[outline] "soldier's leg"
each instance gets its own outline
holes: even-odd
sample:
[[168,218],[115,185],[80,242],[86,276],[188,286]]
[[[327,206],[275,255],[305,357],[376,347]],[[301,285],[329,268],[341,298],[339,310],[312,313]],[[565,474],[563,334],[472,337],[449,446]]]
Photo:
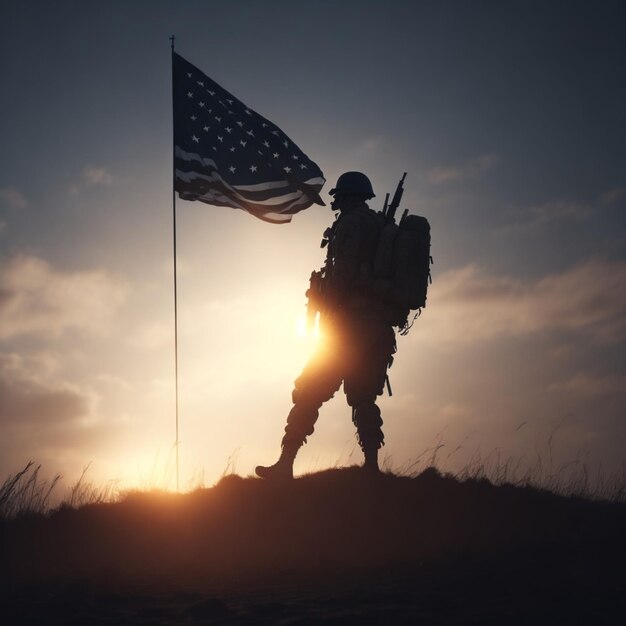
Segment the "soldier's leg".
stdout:
[[374,320],[364,320],[362,333],[366,338],[361,345],[361,358],[346,376],[344,386],[348,403],[353,409],[353,421],[357,429],[357,438],[365,458],[364,468],[378,472],[378,451],[384,444],[384,437],[382,429],[383,422],[380,409],[376,403],[376,398],[383,393],[387,369],[395,349],[395,335],[390,325]]
[[299,449],[314,431],[314,426],[319,414],[319,410],[323,403],[332,397],[339,388],[342,381],[341,368],[337,361],[327,355],[326,358],[316,358],[309,362],[299,377],[295,381],[292,396],[294,404],[288,415],[282,443],[281,455],[277,463],[272,466],[257,466],[256,471],[257,475],[264,478],[293,478],[293,463]]
[[336,391],[340,388],[342,380],[341,373],[335,368],[329,367],[322,371],[318,366],[310,369],[305,369],[295,382],[292,397],[294,405],[288,415],[282,444],[293,443],[299,446],[307,442],[307,437],[314,433],[314,426],[317,420],[322,404],[333,397]]
[[384,444],[384,437],[382,429],[383,422],[380,410],[375,401],[375,396],[348,396],[348,402],[352,407],[352,411],[353,421],[357,430],[357,440],[364,454],[364,468],[378,471],[378,451]]

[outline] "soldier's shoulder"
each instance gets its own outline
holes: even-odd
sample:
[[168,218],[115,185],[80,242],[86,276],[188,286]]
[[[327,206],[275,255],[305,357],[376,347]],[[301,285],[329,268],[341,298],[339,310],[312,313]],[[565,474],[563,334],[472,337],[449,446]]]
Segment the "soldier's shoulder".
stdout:
[[381,227],[384,223],[384,218],[381,212],[375,210],[366,205],[361,206],[363,207],[358,207],[356,213],[357,219],[371,228],[376,228]]
[[371,209],[365,205],[358,207],[343,216],[337,223],[335,235],[338,238],[349,236],[372,234],[378,232],[384,223],[384,219],[380,213]]
[[381,213],[372,209],[365,204],[361,206],[355,207],[354,209],[345,215],[345,222],[361,223],[363,222],[374,223],[382,222],[383,218]]

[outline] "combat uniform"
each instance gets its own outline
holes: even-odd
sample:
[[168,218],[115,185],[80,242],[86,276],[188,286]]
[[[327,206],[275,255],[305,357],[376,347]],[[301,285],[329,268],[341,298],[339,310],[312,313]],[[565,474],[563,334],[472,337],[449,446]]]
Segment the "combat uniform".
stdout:
[[384,443],[381,413],[375,401],[384,389],[387,368],[395,351],[395,335],[391,323],[391,313],[386,306],[371,295],[371,270],[380,230],[380,215],[368,208],[364,201],[340,213],[329,234],[328,253],[324,283],[324,303],[320,321],[324,341],[296,381],[292,396],[294,406],[288,415],[283,444],[301,445],[313,432],[319,409],[324,402],[330,399],[343,383],[347,401],[353,410],[353,419],[362,449],[378,450]]
[[294,405],[288,416],[279,461],[270,466],[257,466],[256,473],[266,479],[285,479],[293,476],[293,462],[300,447],[313,432],[320,407],[338,391],[342,383],[357,431],[357,437],[365,457],[364,468],[378,472],[378,451],[384,442],[381,414],[375,400],[383,391],[388,367],[395,351],[394,315],[383,302],[373,296],[372,270],[383,218],[367,206],[366,200],[375,196],[369,179],[361,172],[346,172],[339,177],[336,187],[329,192],[334,198],[332,208],[341,211],[327,235],[328,253],[318,292],[322,340],[316,352],[295,382],[292,397]]

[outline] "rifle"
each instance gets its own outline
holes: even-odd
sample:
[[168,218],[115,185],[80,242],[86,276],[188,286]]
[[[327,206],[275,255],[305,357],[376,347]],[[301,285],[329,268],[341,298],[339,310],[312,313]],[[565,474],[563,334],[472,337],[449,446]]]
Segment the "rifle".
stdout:
[[323,293],[322,289],[323,281],[323,270],[319,271],[312,271],[310,278],[310,285],[305,294],[307,298],[306,319],[306,329],[307,335],[314,327],[315,320],[317,313],[322,312],[323,302]]
[[[317,314],[322,312],[325,303],[326,297],[324,286],[324,279],[328,272],[329,259],[327,255],[324,265],[319,271],[312,271],[310,278],[310,284],[305,294],[307,298],[306,313],[306,329],[307,335],[314,327],[315,319]],[[324,232],[320,247],[325,248],[329,244],[332,234],[334,225],[327,228]]]
[[391,203],[388,205],[389,194],[386,195],[384,206],[382,212],[385,218],[386,222],[395,222],[395,213],[400,204],[404,190],[403,184],[407,173],[405,172],[399,182],[396,189]]

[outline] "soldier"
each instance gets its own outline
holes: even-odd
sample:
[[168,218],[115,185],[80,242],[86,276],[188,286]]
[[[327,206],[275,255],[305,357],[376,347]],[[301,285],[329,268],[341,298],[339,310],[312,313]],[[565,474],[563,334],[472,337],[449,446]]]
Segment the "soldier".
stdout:
[[273,465],[256,467],[257,476],[268,479],[287,479],[293,477],[293,463],[299,449],[313,432],[320,407],[338,391],[342,383],[357,431],[357,438],[365,458],[363,468],[374,473],[379,473],[378,451],[384,442],[381,413],[375,399],[383,393],[387,370],[395,350],[395,335],[392,325],[394,315],[388,305],[372,295],[372,268],[383,219],[382,215],[369,208],[365,201],[375,197],[370,180],[361,172],[346,172],[340,176],[335,187],[329,192],[333,196],[332,209],[340,212],[331,228],[327,230],[322,245],[328,244],[326,263],[321,272],[313,274],[308,301],[319,298],[320,323],[324,340],[295,382],[292,397],[294,405],[288,416],[279,460]]

